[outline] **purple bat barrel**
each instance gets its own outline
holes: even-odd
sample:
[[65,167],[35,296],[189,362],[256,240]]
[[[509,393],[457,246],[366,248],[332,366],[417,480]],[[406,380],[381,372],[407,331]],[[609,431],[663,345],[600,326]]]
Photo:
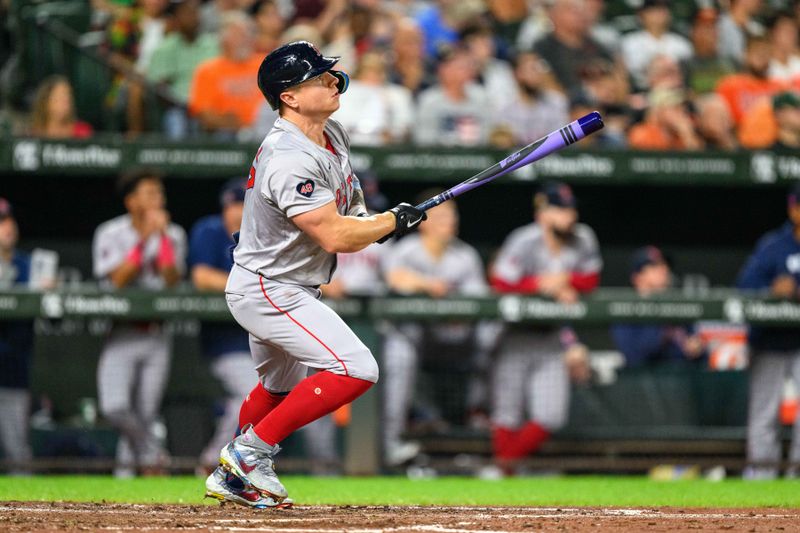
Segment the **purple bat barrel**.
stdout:
[[574,121],[517,151],[494,165],[438,195],[416,206],[419,210],[427,210],[446,201],[538,160],[554,152],[562,149],[599,130],[604,127],[601,115],[594,111]]

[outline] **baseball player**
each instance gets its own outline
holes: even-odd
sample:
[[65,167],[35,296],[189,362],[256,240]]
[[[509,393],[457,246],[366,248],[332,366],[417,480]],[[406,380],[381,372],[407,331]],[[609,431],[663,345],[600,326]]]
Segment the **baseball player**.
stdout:
[[[534,452],[567,421],[570,389],[570,373],[575,380],[588,380],[587,351],[570,329],[551,326],[509,325],[498,349],[491,390],[492,397],[493,450],[496,463],[502,474],[512,474],[522,458]],[[535,222],[514,230],[505,241],[492,268],[491,281],[495,290],[501,293],[517,293],[543,295],[564,303],[574,303],[581,293],[590,292],[598,285],[602,262],[594,232],[588,226],[579,223],[575,197],[568,185],[552,181],[544,185],[534,197]]]
[[[218,419],[215,433],[201,454],[200,461],[202,467],[210,467],[212,471],[218,465],[219,451],[236,432],[238,425],[238,410],[252,386],[252,363],[247,332],[235,324],[203,323],[201,334],[202,344],[205,354],[211,361],[211,373],[221,382],[226,394],[223,412]],[[228,276],[233,263],[231,250],[234,245],[233,234],[239,230],[241,225],[246,180],[236,177],[224,185],[220,195],[221,214],[206,216],[195,223],[190,235],[189,262],[191,280],[195,287],[201,291],[224,292]]]
[[[157,473],[165,466],[166,454],[152,430],[167,381],[172,340],[159,321],[115,322],[106,341],[99,360],[97,374],[100,412],[121,434],[117,449],[117,475],[129,475],[131,468],[138,467],[144,473]],[[184,229],[170,222],[169,212],[165,208],[165,199],[160,173],[150,169],[134,169],[120,177],[118,185],[127,213],[103,223],[96,230],[93,242],[93,271],[103,286],[115,288],[133,287],[153,291],[176,285],[184,273],[187,241]]]
[[[745,477],[751,479],[769,479],[777,477],[782,454],[780,438],[779,410],[785,379],[791,379],[796,387],[800,386],[800,332],[795,328],[753,328],[749,331],[749,342],[751,351],[750,384],[748,416],[747,456],[750,465],[745,472]],[[788,221],[784,226],[763,236],[745,265],[738,279],[738,287],[742,289],[764,291],[777,298],[797,301],[800,296],[800,184],[796,184],[788,196]],[[790,466],[786,476],[796,477],[800,468],[800,416],[795,419],[789,458]]]
[[[26,321],[0,321],[0,447],[4,456],[12,465],[11,473],[27,473],[28,464],[33,457],[29,441],[30,377],[30,368],[33,349],[33,326],[30,320]],[[30,255],[16,249],[19,233],[10,202],[0,196],[0,288],[7,289],[14,285],[28,284],[30,278],[31,262]]]
[[[389,465],[397,465],[412,459],[420,450],[419,442],[401,440],[410,407],[423,348],[426,362],[431,366],[447,366],[453,375],[467,376],[472,369],[473,357],[475,350],[475,326],[467,323],[439,323],[431,325],[414,322],[405,322],[395,326],[387,325],[383,355],[386,372],[384,378],[384,460]],[[456,237],[458,230],[458,214],[455,202],[451,200],[429,210],[428,220],[420,224],[419,234],[407,237],[396,244],[386,258],[384,267],[387,286],[393,292],[405,295],[422,294],[437,298],[453,295],[486,295],[488,291],[483,264],[476,250]],[[443,191],[431,190],[420,194],[421,202]]]
[[[648,324],[622,323],[613,325],[610,329],[611,336],[618,350],[624,355],[627,368],[633,368],[658,365],[682,364],[691,361],[699,361],[704,354],[704,345],[702,339],[685,326],[670,324]],[[654,246],[646,246],[636,250],[632,255],[630,281],[638,295],[645,298],[668,290],[672,282],[672,273],[669,265],[660,249]]]
[[[339,97],[347,89],[348,75],[333,69],[339,58],[323,56],[311,43],[300,41],[281,46],[266,56],[258,71],[258,85],[268,102],[281,114],[256,153],[247,182],[242,227],[226,289],[227,304],[237,322],[250,333],[250,346],[259,381],[243,403],[239,421],[242,433],[220,451],[220,467],[205,482],[208,496],[256,507],[287,505],[287,492],[275,473],[273,462],[281,441],[296,430],[350,402],[368,390],[378,379],[378,365],[368,349],[333,311],[319,301],[320,285],[328,283],[336,266],[336,253],[359,251],[374,242],[413,231],[426,215],[409,204],[401,204],[386,212],[369,217],[349,159],[349,138],[339,124],[328,117],[339,108]],[[237,491],[243,486],[248,496],[241,497]],[[247,498],[254,493],[261,497],[253,501]]]

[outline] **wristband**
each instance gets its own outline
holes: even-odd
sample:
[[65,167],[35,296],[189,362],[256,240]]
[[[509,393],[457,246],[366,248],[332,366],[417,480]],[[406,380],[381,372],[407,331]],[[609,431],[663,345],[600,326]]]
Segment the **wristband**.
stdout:
[[156,258],[156,264],[159,269],[169,268],[175,266],[175,255],[173,243],[165,233],[161,238],[158,254]]
[[144,241],[140,241],[129,251],[125,258],[125,261],[132,264],[138,268],[141,268],[143,260]]

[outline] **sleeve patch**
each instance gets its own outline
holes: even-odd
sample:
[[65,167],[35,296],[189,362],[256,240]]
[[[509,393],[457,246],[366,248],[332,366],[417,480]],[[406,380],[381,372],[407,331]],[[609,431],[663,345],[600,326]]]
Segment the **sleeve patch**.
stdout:
[[305,181],[297,184],[296,189],[299,194],[307,198],[310,198],[313,192],[315,187],[314,183],[310,178]]

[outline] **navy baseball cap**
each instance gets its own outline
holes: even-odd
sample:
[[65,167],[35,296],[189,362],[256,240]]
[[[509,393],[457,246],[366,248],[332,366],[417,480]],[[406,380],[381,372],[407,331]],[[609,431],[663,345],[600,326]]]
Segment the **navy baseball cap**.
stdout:
[[669,264],[660,249],[651,245],[637,249],[633,254],[631,258],[631,274],[639,273],[645,266],[660,264]]
[[220,193],[220,204],[223,208],[233,203],[244,203],[245,194],[246,180],[243,178],[236,177],[227,181],[223,186]]
[[0,197],[0,220],[5,220],[6,218],[13,217],[13,211],[12,207],[10,203],[6,198]]
[[539,191],[544,197],[546,201],[546,205],[565,208],[577,208],[577,201],[570,186],[562,182],[553,181],[544,183]]

